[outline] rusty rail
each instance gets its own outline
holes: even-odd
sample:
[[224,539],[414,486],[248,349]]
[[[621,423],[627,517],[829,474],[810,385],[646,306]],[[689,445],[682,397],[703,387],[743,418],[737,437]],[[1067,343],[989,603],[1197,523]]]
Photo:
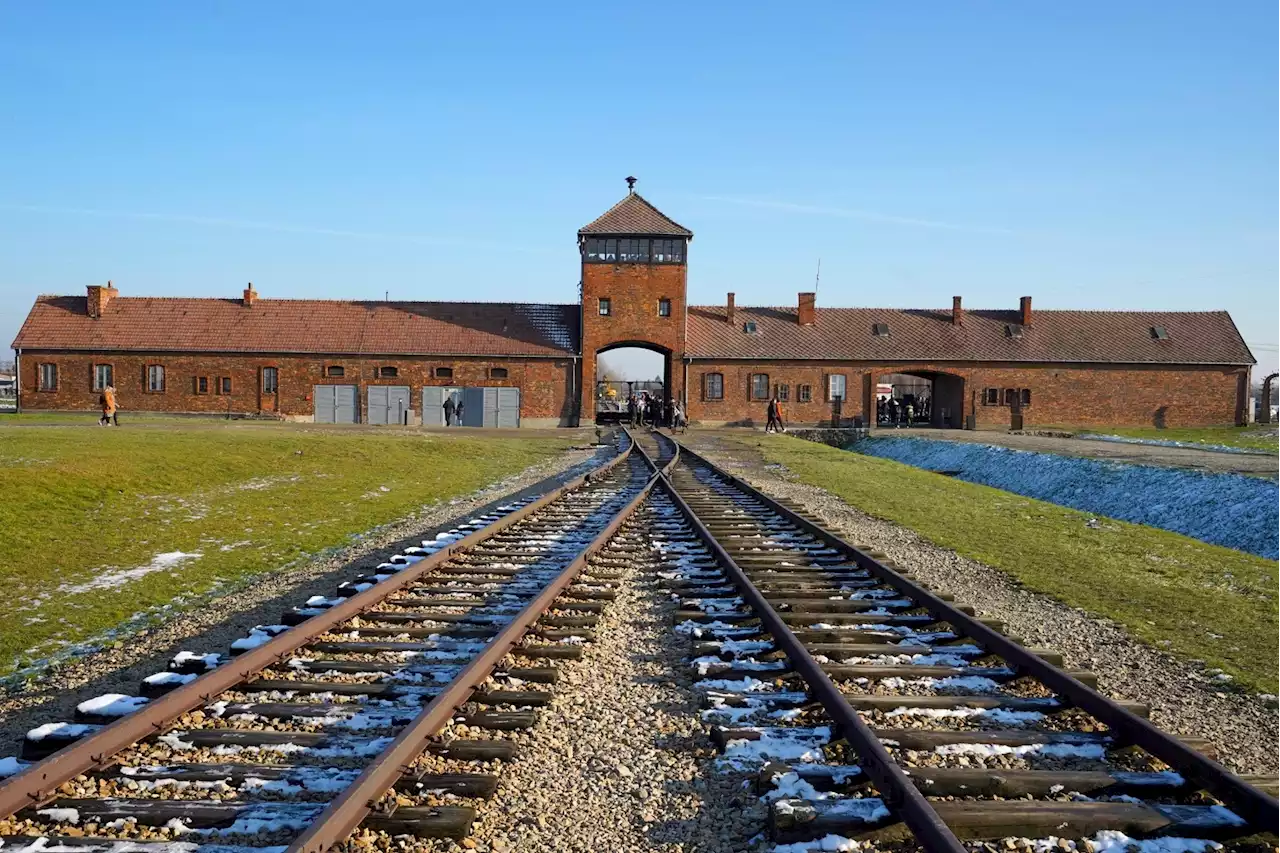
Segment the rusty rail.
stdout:
[[734,487],[756,499],[788,521],[848,556],[859,566],[967,636],[1020,671],[1041,681],[1047,688],[1063,696],[1113,730],[1118,739],[1142,748],[1219,798],[1259,831],[1274,831],[1280,819],[1277,800],[1239,777],[1227,768],[1200,753],[1001,634],[910,580],[841,538],[809,520],[691,450],[672,440],[682,452]]
[[[628,447],[603,464],[553,490],[534,501],[455,542],[367,590],[281,634],[261,646],[238,657],[155,700],[135,712],[66,747],[0,784],[0,816],[10,816],[27,807],[42,804],[56,795],[56,788],[81,774],[107,766],[114,755],[145,738],[160,733],[183,714],[207,704],[219,694],[232,689],[252,675],[286,660],[299,648],[382,601],[463,550],[477,544],[524,519],[625,461],[636,445],[632,440]],[[470,666],[461,673],[474,681],[476,673]],[[508,639],[509,628],[498,635],[493,642]],[[652,488],[652,480],[643,488],[642,496]],[[402,740],[398,737],[389,749],[395,748]],[[468,696],[475,684],[467,683]]]
[[772,635],[777,646],[787,657],[796,673],[803,679],[814,699],[821,704],[855,752],[888,807],[897,814],[928,853],[969,853],[922,794],[791,629],[684,500],[666,474],[685,452],[706,464],[702,458],[684,448],[672,438],[674,444],[677,450],[672,462],[658,476],[663,487],[723,568],[749,607],[756,612],[764,629]]

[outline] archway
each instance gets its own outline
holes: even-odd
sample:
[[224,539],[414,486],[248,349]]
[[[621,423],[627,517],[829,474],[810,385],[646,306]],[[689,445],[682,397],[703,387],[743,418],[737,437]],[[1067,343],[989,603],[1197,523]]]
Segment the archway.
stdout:
[[933,371],[901,370],[874,374],[866,409],[873,416],[875,425],[882,428],[921,426],[940,428],[959,428],[963,426],[964,377]]
[[627,341],[611,344],[598,350],[595,359],[595,373],[590,386],[596,423],[617,423],[628,417],[628,401],[634,396],[643,400],[654,399],[665,402],[672,397],[671,354],[667,349],[643,341]]

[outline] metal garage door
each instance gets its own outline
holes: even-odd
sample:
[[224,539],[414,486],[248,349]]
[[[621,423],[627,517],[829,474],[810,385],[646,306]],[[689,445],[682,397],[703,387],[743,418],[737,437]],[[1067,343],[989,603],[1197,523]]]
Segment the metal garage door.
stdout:
[[435,386],[424,386],[422,390],[422,422],[424,426],[438,426],[445,425],[444,402],[447,396],[453,400],[455,405],[462,399],[462,389],[457,387]]
[[368,391],[367,423],[396,425],[404,423],[405,413],[411,406],[410,388],[406,386],[369,386]]
[[487,427],[519,427],[520,392],[518,388],[498,387],[483,388],[483,409],[482,426]]
[[358,423],[357,405],[358,394],[356,385],[313,385],[314,419],[316,423]]
[[479,427],[487,425],[484,421],[485,403],[485,391],[489,389],[479,388],[463,388],[461,397],[464,407],[462,425],[469,427]]

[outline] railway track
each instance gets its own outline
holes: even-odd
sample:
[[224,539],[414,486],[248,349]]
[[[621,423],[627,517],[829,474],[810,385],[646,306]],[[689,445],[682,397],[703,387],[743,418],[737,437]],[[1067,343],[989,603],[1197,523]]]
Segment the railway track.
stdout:
[[334,598],[315,597],[234,644],[229,655],[182,653],[165,672],[146,678],[136,696],[107,695],[80,704],[76,721],[52,721],[28,732],[18,773],[0,785],[0,844],[7,851],[96,850],[113,853],[172,853],[269,850],[317,853],[343,843],[357,829],[363,836],[464,838],[470,831],[478,802],[494,792],[501,763],[512,758],[517,746],[503,735],[531,728],[556,676],[555,661],[578,657],[600,613],[614,596],[609,568],[630,545],[609,542],[646,497],[657,478],[624,435],[613,461],[537,500],[512,505],[412,548],[339,588]]
[[1277,825],[1275,779],[1240,779],[1214,761],[1207,742],[1162,733],[1145,719],[1146,709],[1099,695],[1092,673],[1067,671],[1051,650],[1025,648],[996,624],[937,595],[881,555],[845,543],[795,507],[773,500],[664,435],[649,433],[635,437],[642,450],[669,467],[658,490],[679,508],[680,524],[659,532],[655,546],[671,559],[660,580],[680,602],[677,630],[693,638],[693,666],[725,765],[754,773],[758,792],[770,801],[767,834],[789,851],[851,849],[850,840],[916,845],[930,853],[1026,848],[1023,837],[1063,849],[1121,848],[1133,838],[1178,837],[1192,840],[1165,850],[1203,850],[1220,841],[1274,850]]

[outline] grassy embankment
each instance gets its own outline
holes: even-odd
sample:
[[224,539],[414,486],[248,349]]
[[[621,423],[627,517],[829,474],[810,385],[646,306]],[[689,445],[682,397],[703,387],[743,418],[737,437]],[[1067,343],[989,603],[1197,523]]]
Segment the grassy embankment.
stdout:
[[1169,428],[1165,429],[1147,428],[1065,428],[1078,434],[1111,435],[1132,438],[1172,441],[1195,444],[1215,445],[1257,450],[1280,451],[1280,442],[1276,427],[1271,426],[1234,427],[1230,426],[1191,428]]
[[[565,450],[569,437],[514,438],[427,436],[420,433],[321,429],[279,424],[201,424],[137,428],[0,427],[0,581],[7,593],[0,602],[0,675],[106,631],[151,608],[244,583],[253,576],[349,541],[351,536],[494,482]],[[129,577],[122,572],[156,565],[158,555],[199,555],[169,559],[171,567]]]
[[1072,605],[1115,620],[1140,639],[1224,670],[1245,688],[1277,693],[1277,563],[1149,527],[1109,519],[1098,529],[1086,527],[1089,514],[921,470],[896,462],[857,454],[789,437],[732,438],[770,462],[783,464],[802,481],[823,488],[869,514],[909,527],[932,542],[1006,572],[1027,586]]

